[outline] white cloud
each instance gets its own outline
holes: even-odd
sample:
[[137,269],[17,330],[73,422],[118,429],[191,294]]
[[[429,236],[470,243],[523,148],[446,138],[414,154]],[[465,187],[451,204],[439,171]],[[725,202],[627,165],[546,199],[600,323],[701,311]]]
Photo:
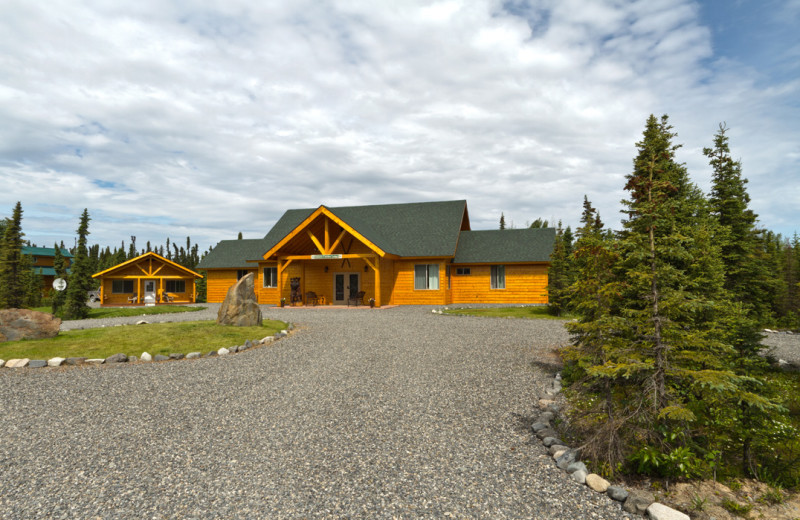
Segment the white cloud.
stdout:
[[718,121],[729,122],[733,149],[743,158],[754,206],[765,225],[790,233],[797,218],[797,198],[784,187],[797,179],[797,80],[761,86],[758,70],[712,54],[710,30],[699,22],[697,5],[690,1],[449,2],[218,2],[103,4],[64,1],[43,3],[12,1],[0,23],[0,178],[0,213],[22,200],[28,237],[43,244],[72,233],[83,206],[93,215],[92,239],[108,245],[136,234],[140,243],[192,235],[204,247],[242,231],[249,237],[261,236],[287,208],[467,198],[474,228],[495,228],[501,211],[519,226],[541,216],[576,223],[586,193],[610,224],[617,219],[622,190],[647,114],[668,112],[683,144],[682,156],[699,182],[707,184],[708,168],[699,150],[710,143]]

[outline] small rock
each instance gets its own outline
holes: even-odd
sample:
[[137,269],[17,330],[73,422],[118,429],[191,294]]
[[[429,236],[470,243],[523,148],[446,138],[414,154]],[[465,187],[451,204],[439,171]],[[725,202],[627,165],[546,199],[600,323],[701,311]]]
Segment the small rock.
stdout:
[[21,359],[12,359],[8,360],[5,364],[6,368],[23,368],[27,366],[30,360],[30,359],[26,358]]
[[549,447],[555,444],[562,444],[560,440],[555,437],[550,436],[542,439],[542,443],[545,447]]
[[586,482],[587,486],[597,492],[605,493],[610,485],[608,481],[596,474],[593,473],[586,476]]
[[173,360],[177,360],[184,359],[185,357],[185,355],[181,353],[172,353],[170,354],[169,355],[169,359]]
[[566,470],[568,473],[572,473],[576,471],[581,470],[588,474],[588,470],[584,463],[580,461],[577,461],[570,464],[569,465]]
[[228,349],[223,347],[224,348],[220,348],[217,352],[218,356],[219,354],[220,356],[229,354],[230,352]]
[[549,447],[549,452],[551,455],[555,455],[559,451],[563,452],[569,449],[569,448],[570,447],[559,444],[554,444]]
[[90,364],[98,364],[96,365],[103,364],[105,360],[106,359],[101,358],[93,358],[89,359],[86,359],[85,363]]
[[658,502],[653,502],[646,510],[651,520],[690,520],[689,516],[679,511],[673,509]]
[[236,353],[239,351],[239,347],[237,346],[233,346],[228,348],[230,354],[231,353]]
[[627,498],[629,494],[627,490],[619,486],[609,486],[606,492],[608,496],[614,500],[621,502],[624,502]]
[[559,407],[557,404],[553,403],[547,406],[547,410],[552,411],[550,412],[555,413],[559,411]]
[[539,399],[538,403],[540,408],[544,410],[548,408],[550,405],[554,405],[555,401],[554,400],[544,399]]
[[69,357],[65,359],[64,364],[73,366],[78,365],[84,364],[86,362],[87,358],[83,357]]
[[542,413],[541,413],[539,417],[539,421],[548,423],[554,419],[554,415],[553,412],[547,411]]
[[261,343],[264,344],[270,342],[274,340],[274,337],[272,336],[267,336],[261,339]]
[[622,507],[625,511],[630,513],[643,515],[651,504],[655,502],[654,496],[649,492],[638,490],[631,490]]
[[55,357],[48,360],[48,366],[55,367],[61,366],[64,362],[66,358],[57,357]]
[[581,484],[585,484],[587,475],[586,471],[580,470],[579,470],[572,473],[572,478],[576,481]]
[[200,352],[192,352],[186,355],[186,359],[194,359],[202,357]]
[[253,344],[250,339],[246,340],[244,344],[244,348],[247,349],[251,348],[253,345]]
[[211,351],[204,355],[206,356],[203,357],[213,357],[218,355],[217,351]]
[[128,358],[128,362],[130,363],[134,363],[138,361],[138,358],[135,356],[129,356]]
[[285,329],[281,330],[280,332],[283,336],[287,336],[288,335],[288,331]]
[[47,365],[47,361],[45,360],[30,360],[28,364],[29,369],[30,368],[39,368],[46,367]]
[[294,328],[295,328],[293,324],[289,323],[287,326],[287,330],[292,331],[290,330],[294,330]]
[[128,356],[123,353],[119,353],[108,357],[105,359],[105,363],[107,364],[128,362]]
[[136,322],[136,325],[142,325],[147,324],[149,323],[145,320],[140,320]]
[[567,467],[578,459],[579,453],[576,449],[571,449],[563,453],[560,457],[556,458],[556,464],[559,469],[566,470]]
[[556,431],[551,428],[546,428],[536,432],[536,436],[540,439],[543,439],[547,437],[555,437],[558,435]]
[[536,422],[532,425],[532,429],[534,433],[535,433],[546,428],[549,428],[550,426],[548,423],[544,422]]
[[145,362],[149,362],[153,359],[151,355],[147,352],[143,352],[140,357],[141,361]]
[[562,449],[564,450],[558,450],[553,453],[553,459],[557,461],[560,457],[568,451],[567,449]]
[[169,357],[161,354],[157,354],[154,358],[153,357],[154,361],[164,361],[169,360]]

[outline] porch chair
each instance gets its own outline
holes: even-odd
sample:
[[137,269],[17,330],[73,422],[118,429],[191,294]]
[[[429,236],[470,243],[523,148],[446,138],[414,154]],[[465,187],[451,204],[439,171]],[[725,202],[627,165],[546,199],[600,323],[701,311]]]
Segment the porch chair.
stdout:
[[318,298],[315,292],[311,291],[307,291],[305,296],[306,298],[306,305],[311,305],[316,306],[318,303]]
[[360,291],[354,295],[351,295],[348,299],[347,304],[348,306],[352,303],[356,306],[363,304],[363,299],[365,295],[365,291]]
[[138,297],[136,293],[135,292],[132,296],[128,297],[128,303],[132,303],[134,304],[138,302]]
[[165,303],[173,303],[174,301],[174,297],[169,294],[170,293],[164,292],[162,295],[162,302]]

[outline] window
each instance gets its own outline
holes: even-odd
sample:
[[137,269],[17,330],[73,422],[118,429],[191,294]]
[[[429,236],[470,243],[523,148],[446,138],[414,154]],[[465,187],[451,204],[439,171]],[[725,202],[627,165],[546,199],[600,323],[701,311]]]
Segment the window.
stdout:
[[134,291],[134,280],[112,280],[112,293],[119,294],[123,293],[132,294]]
[[491,266],[491,289],[505,289],[505,269],[503,265],[499,265],[495,266]]
[[165,283],[165,292],[183,293],[187,292],[186,291],[185,280],[167,280]]
[[239,280],[248,274],[251,271],[244,269],[239,269],[241,270],[237,270],[237,281]]
[[268,288],[272,288],[277,287],[277,267],[268,267],[263,269],[263,287]]
[[456,275],[470,275],[471,273],[471,268],[466,267],[464,268],[456,268]]
[[414,282],[415,290],[439,290],[439,264],[419,264],[415,266],[415,273]]
[[447,286],[447,290],[451,290],[451,267],[450,265],[446,265],[446,270]]

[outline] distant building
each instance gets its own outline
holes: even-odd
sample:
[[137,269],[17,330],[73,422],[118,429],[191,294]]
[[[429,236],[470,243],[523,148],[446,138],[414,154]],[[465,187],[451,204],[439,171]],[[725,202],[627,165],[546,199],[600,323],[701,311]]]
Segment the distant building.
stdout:
[[[48,294],[52,289],[52,285],[55,278],[54,259],[56,249],[52,248],[23,246],[21,250],[22,255],[31,257],[32,271],[42,276],[42,287],[43,293]],[[64,259],[68,274],[70,270],[69,267],[72,262],[73,255],[66,249],[60,249],[61,253]]]

